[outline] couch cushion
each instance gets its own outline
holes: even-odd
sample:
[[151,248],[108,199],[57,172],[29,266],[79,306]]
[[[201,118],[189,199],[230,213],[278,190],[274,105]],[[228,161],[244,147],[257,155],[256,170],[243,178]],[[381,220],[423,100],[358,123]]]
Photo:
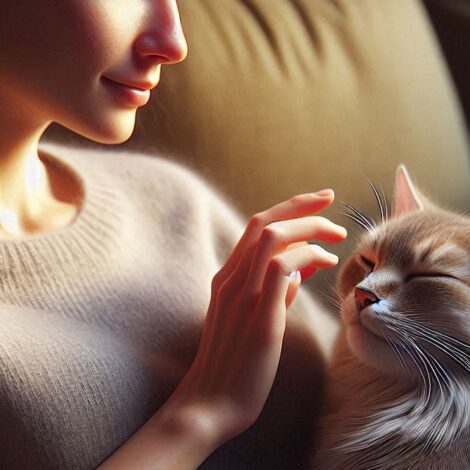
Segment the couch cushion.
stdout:
[[[166,153],[168,157],[196,170],[225,194],[228,200],[247,217],[295,194],[333,187],[338,197],[373,215],[377,214],[375,202],[363,172],[390,192],[396,165],[405,162],[425,193],[451,206],[470,209],[470,171],[462,115],[437,43],[422,5],[418,1],[374,0],[181,0],[179,4],[189,46],[189,57],[181,64],[163,68],[161,82],[148,106],[139,111],[136,135],[124,146]],[[348,250],[356,231],[345,217],[334,211],[342,209],[339,203],[323,214],[350,228],[350,241],[332,249],[342,257]],[[315,290],[321,289],[332,271],[309,281]]]

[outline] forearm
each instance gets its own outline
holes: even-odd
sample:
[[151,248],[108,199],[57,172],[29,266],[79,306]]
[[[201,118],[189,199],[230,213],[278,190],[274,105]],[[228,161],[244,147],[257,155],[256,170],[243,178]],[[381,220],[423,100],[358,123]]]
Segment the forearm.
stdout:
[[218,446],[219,441],[213,429],[208,422],[204,422],[204,415],[188,410],[179,410],[174,412],[168,408],[163,407],[152,416],[136,433],[99,466],[97,470],[127,470],[131,468],[141,470],[195,470]]

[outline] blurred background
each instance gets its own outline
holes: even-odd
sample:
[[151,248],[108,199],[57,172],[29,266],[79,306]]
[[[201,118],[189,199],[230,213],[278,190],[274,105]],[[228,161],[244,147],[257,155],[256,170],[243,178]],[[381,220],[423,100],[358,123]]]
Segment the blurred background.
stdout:
[[470,128],[470,5],[470,0],[425,0],[425,4],[440,44],[445,56],[446,62],[450,69],[454,83],[455,83],[466,118],[467,134]]
[[[166,158],[179,162],[199,175],[244,218],[297,194],[332,187],[336,191],[337,201],[322,214],[347,227],[350,234],[347,241],[330,249],[344,261],[352,249],[361,229],[340,213],[344,209],[339,200],[344,200],[373,217],[378,217],[378,209],[365,175],[382,188],[390,204],[394,173],[399,162],[406,164],[423,193],[445,206],[470,212],[470,158],[469,154],[470,102],[470,1],[461,0],[179,0],[180,11],[189,46],[189,56],[183,63],[163,69],[161,81],[149,104],[138,112],[135,133],[120,149],[143,151],[158,158]],[[336,268],[318,274],[304,284],[327,303],[337,272]],[[55,125],[48,130],[46,138],[90,146],[99,146]]]

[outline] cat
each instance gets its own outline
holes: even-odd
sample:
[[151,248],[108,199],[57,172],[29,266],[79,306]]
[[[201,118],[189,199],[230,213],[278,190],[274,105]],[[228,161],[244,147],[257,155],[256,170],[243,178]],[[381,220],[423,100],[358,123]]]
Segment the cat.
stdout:
[[443,209],[417,189],[404,165],[400,165],[396,171],[392,215],[387,214],[386,203],[372,184],[382,215],[382,221],[378,225],[348,204],[354,215],[350,214],[365,230],[355,251],[347,260],[337,276],[336,289],[339,297],[341,324],[328,367],[325,400],[313,449],[310,468],[314,470],[422,470],[457,470],[470,469],[470,215]]

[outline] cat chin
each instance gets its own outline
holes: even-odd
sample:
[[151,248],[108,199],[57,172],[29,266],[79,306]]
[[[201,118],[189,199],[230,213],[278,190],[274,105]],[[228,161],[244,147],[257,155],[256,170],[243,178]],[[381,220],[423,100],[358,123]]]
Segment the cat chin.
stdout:
[[384,338],[379,337],[366,328],[361,322],[356,322],[346,326],[346,336],[349,347],[353,354],[363,363],[374,368],[387,375],[403,379],[407,381],[414,381],[414,378],[404,371],[394,352]]
[[[413,370],[413,365],[403,351],[399,354],[407,364],[408,371],[405,371],[402,366],[395,353],[384,337],[377,333],[377,327],[373,328],[373,322],[368,322],[369,328],[362,323],[352,293],[343,299],[341,315],[343,326],[346,330],[346,336],[349,348],[354,355],[363,363],[389,376],[397,378],[403,379],[408,383],[414,383],[419,380],[419,376],[411,376],[408,370]],[[365,317],[364,321],[368,321]]]

